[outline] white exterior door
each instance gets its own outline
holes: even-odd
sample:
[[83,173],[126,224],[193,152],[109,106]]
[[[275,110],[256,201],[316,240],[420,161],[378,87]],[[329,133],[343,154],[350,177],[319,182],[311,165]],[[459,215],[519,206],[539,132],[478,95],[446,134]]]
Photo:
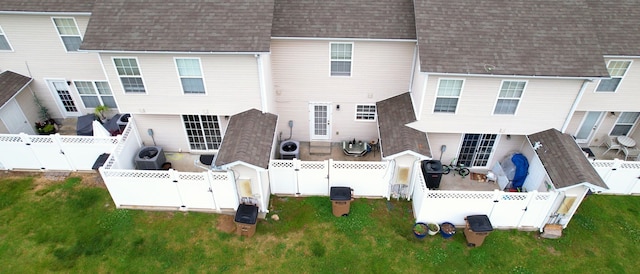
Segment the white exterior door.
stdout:
[[47,80],[49,87],[52,92],[57,104],[60,109],[62,114],[65,118],[71,116],[80,116],[80,112],[78,110],[77,105],[71,96],[70,89],[66,81],[62,80]]
[[583,121],[576,135],[576,143],[588,143],[591,139],[597,127],[597,125],[601,118],[603,112],[587,112]]
[[11,134],[23,133],[32,135],[35,134],[33,128],[25,116],[17,102],[13,99],[8,101],[6,105],[0,110],[0,118]]
[[331,109],[330,104],[326,103],[310,103],[310,140],[326,140],[330,139],[331,135]]

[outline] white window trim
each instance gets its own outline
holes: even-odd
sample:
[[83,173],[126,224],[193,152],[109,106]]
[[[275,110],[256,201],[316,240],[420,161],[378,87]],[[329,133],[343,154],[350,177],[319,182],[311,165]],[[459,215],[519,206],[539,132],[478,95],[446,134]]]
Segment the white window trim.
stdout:
[[[348,78],[352,77],[354,73],[353,68],[354,59],[355,47],[354,42],[330,42],[329,51],[329,60],[330,58],[329,67],[329,77],[339,77]],[[331,56],[332,52],[332,45],[335,44],[350,44],[351,46],[351,50],[350,69],[350,73],[347,77],[347,75],[331,75],[331,62],[333,62],[333,60]],[[335,60],[338,61],[345,61],[343,60]]]
[[[108,80],[85,80],[80,79],[76,80],[73,80],[73,87],[80,98],[80,100],[82,104],[85,109],[95,109],[95,107],[87,107],[82,99],[83,96],[97,96],[101,105],[105,105],[102,99],[102,95],[99,93],[98,88],[96,82],[102,82],[106,83],[111,91],[111,95],[110,96],[114,98],[116,105],[118,105],[115,97],[113,89],[112,90],[111,85]],[[90,82],[97,93],[95,95],[85,94],[81,94],[78,88],[77,82]],[[104,96],[108,96],[110,95],[106,95]]]
[[[460,103],[464,90],[465,85],[466,83],[466,79],[462,78],[438,78],[438,80],[434,95],[434,98],[431,110],[432,114],[443,115],[456,115],[459,109]],[[436,112],[435,109],[436,104],[438,97],[439,99],[438,93],[441,81],[442,80],[461,80],[462,82],[461,88],[460,90],[460,94],[457,98],[458,98],[458,103],[457,103],[455,112],[452,113],[448,112]],[[442,98],[455,98],[455,97],[446,96],[442,96]]]
[[51,17],[51,20],[53,24],[55,30],[58,35],[60,41],[66,53],[86,53],[88,52],[80,51],[68,51],[63,39],[62,38],[63,36],[67,36],[71,37],[77,35],[63,35],[59,32],[56,24],[54,19],[72,19],[79,34],[76,36],[79,36],[82,42],[83,41],[83,37],[82,33],[79,28],[76,19],[73,17]]
[[[499,86],[496,98],[494,102],[494,105],[492,109],[492,115],[501,116],[516,116],[520,107],[525,94],[526,90],[528,86],[528,81],[526,80],[502,80],[500,86]],[[498,103],[498,100],[502,99],[515,100],[515,98],[501,98],[500,96],[500,92],[504,83],[505,82],[524,82],[525,84],[524,88],[523,88],[521,96],[517,99],[518,103],[515,110],[513,114],[499,114],[495,113],[495,109]]]
[[[217,117],[218,127],[220,131],[221,138],[224,139],[226,129],[223,127],[222,120],[223,116],[218,115],[204,114],[185,114],[183,113],[179,115],[180,121],[182,125],[183,130],[181,131],[184,133],[185,139],[186,144],[189,149],[189,151],[194,152],[212,152],[217,153],[219,150],[222,143],[222,140],[219,145],[218,143],[218,148],[206,150],[198,149],[193,149],[191,148],[191,144],[189,140],[189,136],[187,133],[187,129],[185,125],[184,115],[193,115],[201,117],[202,116],[215,116]],[[202,122],[200,118],[200,126]]]
[[[148,93],[148,87],[145,81],[140,63],[137,57],[133,57],[113,56],[111,61],[111,66],[112,64],[116,75],[123,94],[128,95],[147,95]],[[115,63],[115,59],[135,59],[138,66],[139,73],[140,75],[139,76],[142,80],[145,89],[145,93],[133,92],[127,92],[125,89],[121,79],[122,76],[118,73],[117,67]],[[127,75],[124,76],[127,77]],[[112,92],[113,94],[113,89]]]
[[[600,79],[595,87],[594,92],[595,93],[616,93],[624,80],[624,78],[629,69],[631,69],[631,68],[633,64],[633,60],[617,59],[612,59],[607,61],[607,71],[611,62],[629,62],[629,66],[622,76],[615,76],[611,77],[608,79]],[[620,78],[620,81],[616,87],[614,91],[599,91],[597,90],[602,80],[607,80],[612,79],[614,78]]]
[[0,34],[2,37],[3,35],[5,39],[10,48],[9,50],[0,49],[0,52],[14,52],[13,46],[12,45],[7,36],[6,31],[5,33],[1,26],[0,25]]
[[[196,96],[207,95],[207,89],[206,82],[204,76],[204,72],[201,58],[197,57],[174,57],[174,64],[178,78],[178,84],[180,85],[182,92],[183,95],[194,95]],[[186,76],[181,76],[178,67],[177,60],[179,59],[193,59],[198,60],[198,61],[200,68],[200,77]],[[203,80],[204,93],[186,93],[182,84],[181,78],[199,78]]]
[[[628,137],[630,132],[631,133],[634,132],[637,124],[640,119],[640,117],[639,115],[633,123],[619,123],[620,117],[621,114],[625,112],[619,112],[615,122],[614,123],[609,131],[608,136],[620,136],[618,135],[613,135],[611,134],[617,125],[631,125],[631,126],[627,134]],[[639,112],[637,111],[629,111],[632,112]]]
[[[362,104],[356,104],[354,107],[354,121],[359,122],[376,122],[377,120],[377,108],[376,104],[366,103]],[[358,119],[358,106],[375,106],[374,119],[370,120],[362,119]],[[368,113],[367,113],[365,114],[370,114]]]

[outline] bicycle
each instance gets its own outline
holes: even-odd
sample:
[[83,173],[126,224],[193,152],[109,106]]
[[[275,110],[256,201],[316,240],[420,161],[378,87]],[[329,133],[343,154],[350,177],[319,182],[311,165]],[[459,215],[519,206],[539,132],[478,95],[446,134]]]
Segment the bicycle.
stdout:
[[457,163],[457,159],[455,158],[454,158],[449,165],[443,165],[443,174],[448,174],[452,171],[456,172],[452,174],[454,174],[455,177],[455,173],[459,174],[463,178],[470,174],[470,170],[462,164]]

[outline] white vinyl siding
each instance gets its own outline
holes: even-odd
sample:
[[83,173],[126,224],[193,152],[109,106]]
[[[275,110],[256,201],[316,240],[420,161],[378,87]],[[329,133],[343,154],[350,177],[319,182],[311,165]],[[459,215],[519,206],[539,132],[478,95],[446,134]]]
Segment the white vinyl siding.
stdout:
[[331,76],[351,76],[352,62],[353,47],[353,43],[330,43],[331,67]]
[[215,150],[219,148],[222,138],[218,117],[211,115],[182,115],[184,125],[191,150]]
[[180,79],[183,93],[188,94],[201,94],[205,93],[205,89],[204,82],[202,75],[202,70],[200,60],[196,58],[176,58],[175,61],[178,72]]
[[434,113],[455,113],[457,108],[458,103],[462,90],[464,80],[452,79],[440,79],[438,84],[437,95],[434,108]]
[[526,81],[503,81],[500,90],[499,94],[494,110],[494,114],[515,114],[518,106],[526,85]]
[[607,67],[608,71],[612,79],[601,79],[596,89],[596,92],[616,92],[619,85],[631,64],[631,61],[627,61],[609,60]]
[[633,126],[637,122],[639,115],[640,117],[640,112],[622,112],[616,122],[609,136],[615,136],[628,135]]
[[356,113],[355,120],[360,121],[376,121],[376,106],[372,104],[359,104],[361,105],[356,105]]
[[66,49],[66,51],[71,52],[78,51],[79,47],[82,42],[82,38],[76,22],[74,18],[52,18],[57,31]]
[[77,90],[84,104],[85,108],[94,108],[98,106],[103,105],[113,109],[117,109],[117,104],[116,104],[110,88],[107,81],[102,81],[74,81]]
[[11,45],[10,45],[5,33],[4,33],[2,28],[0,26],[0,51],[12,51],[12,49]]
[[137,58],[114,58],[113,60],[117,72],[120,77],[121,82],[125,93],[146,93],[145,87],[143,81],[140,70],[138,66]]

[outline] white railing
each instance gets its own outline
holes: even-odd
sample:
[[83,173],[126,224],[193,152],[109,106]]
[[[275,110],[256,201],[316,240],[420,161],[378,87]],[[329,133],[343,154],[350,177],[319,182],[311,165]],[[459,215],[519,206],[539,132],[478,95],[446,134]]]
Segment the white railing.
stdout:
[[389,198],[389,183],[391,175],[388,162],[358,161],[335,161],[331,160],[319,161],[302,161],[296,159],[292,160],[271,160],[269,168],[269,173],[271,193],[278,195],[323,196],[329,196],[329,189],[333,186],[349,187],[353,189],[355,196],[366,197],[382,197]]
[[0,168],[8,170],[18,169],[31,170],[42,170],[89,171],[99,156],[104,153],[111,153],[119,141],[119,137],[69,136],[56,134],[52,135],[29,135],[22,133],[20,134],[0,134]]

